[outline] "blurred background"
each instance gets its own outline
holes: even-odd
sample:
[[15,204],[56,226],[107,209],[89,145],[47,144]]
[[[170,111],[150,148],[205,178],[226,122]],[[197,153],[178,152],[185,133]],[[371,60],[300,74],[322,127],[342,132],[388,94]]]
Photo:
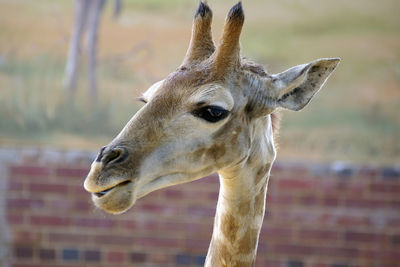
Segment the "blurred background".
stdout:
[[[88,213],[104,223],[93,230],[93,236],[105,229],[124,226],[121,221],[156,223],[157,217],[151,217],[150,213],[158,210],[156,201],[164,200],[181,194],[188,187],[154,194],[153,199],[138,210],[150,212],[144,218],[136,218],[132,212],[115,223],[114,217],[109,217],[89,207],[89,197],[80,188],[87,169],[96,151],[111,140],[142,105],[136,98],[155,82],[162,79],[180,65],[189,43],[192,21],[198,2],[193,0],[88,0],[34,0],[0,0],[0,160],[3,167],[1,188],[8,190],[8,195],[3,195],[3,208],[9,225],[0,231],[5,243],[22,244],[8,252],[12,257],[25,259],[23,267],[29,262],[41,267],[42,252],[51,254],[50,261],[68,260],[68,255],[86,261],[94,250],[74,251],[77,240],[67,241],[67,248],[60,245],[53,246],[54,241],[44,228],[55,227],[55,232],[61,234],[60,228],[67,219],[67,233],[72,234],[77,223],[75,219]],[[386,210],[395,222],[389,230],[382,224],[370,224],[384,233],[385,249],[394,253],[380,255],[373,266],[399,266],[393,261],[380,261],[385,258],[400,260],[398,235],[395,243],[391,238],[399,233],[399,196],[400,128],[400,2],[396,0],[338,0],[334,1],[290,0],[268,1],[243,1],[246,19],[241,38],[242,55],[265,65],[269,73],[277,73],[296,65],[324,57],[340,57],[342,62],[323,88],[306,109],[299,113],[284,111],[279,140],[277,174],[289,161],[292,172],[305,171],[304,179],[316,179],[320,176],[328,177],[336,189],[330,194],[338,199],[335,214],[370,214],[372,209]],[[292,181],[293,191],[276,196],[274,205],[303,205],[306,211],[313,202],[307,192],[297,192],[298,181]],[[213,26],[214,41],[218,42],[226,14],[235,1],[228,0],[208,0],[214,13]],[[179,241],[184,248],[168,255],[174,259],[154,261],[150,264],[195,264],[202,261],[203,254],[182,254],[188,246]],[[285,256],[277,258],[266,256],[258,266],[274,266],[316,263],[311,252],[307,259]],[[141,249],[147,242],[136,253],[125,251],[127,259],[142,261],[149,258]],[[212,218],[202,228],[206,237],[198,251],[206,251]],[[181,206],[177,214],[166,211],[165,216],[172,219],[183,217],[186,210],[176,201],[171,204]],[[199,212],[213,215],[217,190],[210,192],[210,208]],[[70,201],[55,207],[48,203],[57,203],[58,196],[53,193],[72,195]],[[347,198],[355,194],[367,197],[359,205],[347,204]],[[35,213],[47,219],[45,212],[59,214],[60,221],[37,219]],[[352,261],[345,258],[341,261],[360,266],[370,266],[371,260]],[[93,256],[110,253],[111,260],[125,257],[104,249]],[[383,247],[374,237],[362,236],[358,239]],[[340,230],[341,236],[337,242],[346,242],[348,227]],[[75,209],[75,204],[83,208],[73,216],[66,218],[66,214]],[[39,226],[34,233],[27,231],[31,223]],[[318,205],[325,202],[319,195],[314,199]],[[372,186],[377,180],[386,182],[376,188]],[[83,33],[78,47],[79,28],[81,24]],[[293,242],[298,242],[302,236],[296,233]],[[61,180],[66,183],[65,188],[57,187]],[[66,181],[64,177],[75,177],[74,182]],[[353,253],[336,251],[341,256]],[[345,182],[341,178],[358,177]],[[78,205],[73,194],[80,195]],[[153,230],[163,232],[166,228],[160,227]],[[333,264],[331,259],[320,263]],[[33,241],[23,241],[28,235]],[[90,242],[98,242],[91,237],[87,237]],[[280,228],[282,235],[289,230]],[[310,202],[301,202],[304,197]],[[343,205],[352,209],[343,210]],[[5,234],[11,228],[11,235]],[[357,228],[357,223],[349,226]]]
[[[88,53],[83,35],[78,64],[77,86],[69,100],[70,90],[64,86],[69,45],[74,25],[74,1],[67,0],[51,1],[13,1],[1,0],[0,19],[0,143],[7,144],[96,149],[110,141],[141,105],[135,99],[152,84],[166,76],[181,63],[189,42],[192,18],[198,1],[178,0],[169,1],[153,0],[122,0],[121,14],[113,20],[114,0],[106,1],[98,26],[97,100],[90,94],[88,68]],[[344,161],[383,164],[399,162],[400,156],[400,118],[398,114],[400,99],[400,20],[398,14],[400,3],[395,0],[369,1],[364,0],[346,1],[322,1],[300,0],[266,1],[244,1],[246,21],[241,38],[243,55],[265,65],[270,73],[276,73],[298,64],[302,64],[321,57],[342,57],[341,64],[324,88],[307,108],[301,114],[284,112],[283,126],[280,135],[279,159],[300,159],[318,161],[340,160]],[[233,1],[209,1],[214,11],[213,35],[215,40],[219,39],[225,16]]]

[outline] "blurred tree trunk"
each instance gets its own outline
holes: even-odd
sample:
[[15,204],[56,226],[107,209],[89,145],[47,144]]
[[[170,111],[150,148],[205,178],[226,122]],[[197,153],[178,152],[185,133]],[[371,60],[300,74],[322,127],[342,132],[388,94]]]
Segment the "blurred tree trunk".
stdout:
[[116,18],[120,15],[122,8],[122,1],[120,0],[115,0],[114,3],[114,8],[113,17]]
[[101,13],[104,7],[105,0],[92,0],[91,3],[88,21],[88,27],[86,35],[86,40],[88,55],[88,64],[89,86],[89,91],[92,102],[96,102],[97,98],[97,82],[96,77],[97,61],[98,39],[98,32],[99,24]]
[[70,43],[69,50],[66,67],[66,71],[64,79],[64,86],[67,90],[68,97],[71,101],[74,99],[77,83],[78,75],[77,71],[80,51],[80,46],[82,35],[85,30],[87,22],[87,17],[90,1],[91,0],[75,0],[75,16],[74,27],[71,38]]
[[[66,88],[69,100],[73,103],[75,97],[78,78],[78,70],[81,41],[83,33],[86,31],[86,48],[88,56],[88,82],[89,92],[92,102],[96,102],[97,98],[97,76],[96,72],[97,66],[98,36],[98,32],[101,14],[104,8],[105,2],[107,0],[75,0],[75,15],[74,28],[71,37],[64,81],[64,87]],[[120,14],[122,7],[122,0],[114,0],[114,18]]]

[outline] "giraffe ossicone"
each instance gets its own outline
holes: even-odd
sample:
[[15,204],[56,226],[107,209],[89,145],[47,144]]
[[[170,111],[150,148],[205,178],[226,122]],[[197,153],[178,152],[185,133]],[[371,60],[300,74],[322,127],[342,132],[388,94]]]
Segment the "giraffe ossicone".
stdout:
[[146,104],[136,113],[114,140],[102,149],[93,164],[84,184],[85,189],[92,194],[92,199],[96,206],[110,213],[118,214],[126,211],[140,198],[155,190],[199,179],[215,172],[219,173],[220,189],[212,238],[206,260],[206,266],[254,266],[258,241],[265,210],[265,199],[270,169],[276,155],[273,133],[277,131],[276,111],[280,109],[301,110],[320,89],[339,63],[339,58],[320,59],[291,68],[279,74],[269,75],[262,66],[240,57],[239,39],[244,19],[241,2],[232,7],[227,17],[220,42],[216,47],[212,41],[211,29],[212,11],[206,3],[201,1],[194,18],[190,45],[181,66],[161,81],[155,84],[143,94],[142,99]]

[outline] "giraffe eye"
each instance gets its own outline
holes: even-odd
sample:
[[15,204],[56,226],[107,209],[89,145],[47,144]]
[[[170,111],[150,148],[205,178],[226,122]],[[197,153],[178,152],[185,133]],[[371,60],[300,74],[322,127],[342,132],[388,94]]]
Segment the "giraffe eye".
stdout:
[[193,115],[197,117],[205,120],[209,122],[214,123],[219,121],[227,117],[229,113],[229,111],[217,106],[206,106],[192,112]]

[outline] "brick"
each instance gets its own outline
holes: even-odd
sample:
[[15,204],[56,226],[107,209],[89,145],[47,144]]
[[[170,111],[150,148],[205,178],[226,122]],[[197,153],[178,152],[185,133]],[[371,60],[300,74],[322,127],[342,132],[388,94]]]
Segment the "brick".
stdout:
[[199,216],[204,217],[202,216],[210,217],[214,217],[215,215],[215,208],[213,208],[205,206],[201,206],[197,205],[198,206],[190,206],[186,208],[185,212],[190,216]]
[[271,225],[264,224],[264,225],[261,230],[260,237],[261,240],[266,240],[270,239],[279,240],[289,240],[293,238],[293,232],[292,228],[288,227],[275,226]]
[[51,172],[51,168],[50,168],[43,166],[31,166],[25,165],[23,166],[12,166],[10,169],[10,173],[15,176],[15,175],[34,176],[45,176],[45,177],[49,176]]
[[97,250],[85,250],[83,253],[83,257],[84,261],[89,262],[100,262],[101,260],[101,252]]
[[32,231],[22,230],[21,231],[15,230],[13,233],[13,239],[14,243],[27,244],[34,244],[39,243],[43,240],[42,239],[43,236],[41,232],[36,232]]
[[193,263],[196,265],[200,266],[204,266],[206,258],[206,255],[197,255],[193,256]]
[[307,196],[302,196],[298,198],[299,203],[306,206],[317,205],[318,203],[318,198],[316,196],[310,195],[305,195]]
[[289,260],[286,265],[288,267],[303,267],[304,265],[302,261],[294,260]]
[[39,252],[39,258],[42,260],[47,261],[51,261],[56,259],[56,251],[53,249],[40,249]]
[[164,192],[165,196],[169,199],[179,199],[183,197],[184,196],[184,192],[181,190],[172,189],[168,188],[169,189],[165,189]]
[[322,203],[322,205],[329,207],[335,207],[339,206],[340,201],[339,198],[335,197],[323,197],[321,201]]
[[87,199],[90,195],[84,188],[83,185],[70,185],[69,187],[70,193],[71,193],[76,197]]
[[79,259],[79,251],[76,249],[74,249],[70,248],[72,249],[63,249],[62,252],[62,260],[67,261],[78,261]]
[[310,255],[315,255],[317,251],[315,248],[307,246],[300,245],[284,244],[276,244],[271,246],[272,248],[271,252],[269,253],[274,253],[278,255],[305,255],[303,256]]
[[191,222],[185,223],[187,222],[174,222],[169,221],[162,223],[161,221],[158,225],[158,229],[164,231],[188,232],[195,233],[199,233],[203,234],[204,232],[209,233],[211,233],[212,229],[211,225],[206,224],[208,225],[197,223]]
[[380,199],[361,199],[354,198],[350,199],[345,199],[345,205],[346,207],[362,209],[377,209],[390,207],[391,204],[390,201],[388,201]]
[[115,221],[111,220],[112,219],[100,218],[76,218],[73,220],[73,224],[79,226],[87,227],[100,228],[110,228],[114,226],[115,226]]
[[29,259],[33,258],[34,253],[33,252],[33,248],[31,247],[15,246],[13,250],[14,257],[17,259]]
[[119,223],[121,227],[131,230],[138,229],[138,223],[136,221],[132,220],[122,220],[124,221],[120,221]]
[[120,263],[124,262],[125,258],[125,253],[121,252],[113,251],[107,253],[107,261],[111,263]]
[[97,243],[104,245],[108,245],[112,244],[117,245],[131,245],[137,240],[132,237],[128,236],[108,235],[98,235],[94,237],[94,241]]
[[143,211],[148,211],[156,213],[162,212],[164,210],[165,206],[158,204],[142,203],[144,204],[140,204],[139,209]]
[[331,167],[328,165],[316,164],[311,166],[310,171],[311,175],[317,177],[330,177],[331,173]]
[[259,261],[263,263],[258,264],[258,261],[259,257],[257,257],[256,260],[256,266],[274,267],[286,267],[281,261],[273,259],[268,259],[261,261],[261,260]]
[[23,190],[23,183],[16,181],[9,181],[8,186],[8,191],[12,191],[19,192]]
[[44,201],[40,199],[24,198],[14,198],[10,199],[7,199],[7,205],[8,209],[33,209],[42,208],[44,205]]
[[67,193],[68,189],[68,186],[63,184],[52,184],[36,183],[33,183],[29,184],[29,189],[31,192],[46,193],[63,194]]
[[345,187],[346,195],[352,196],[357,195],[358,197],[362,197],[366,191],[366,184],[359,181],[355,182],[347,183],[343,186]]
[[48,234],[50,242],[67,243],[75,244],[78,243],[85,243],[89,241],[89,236],[85,234],[81,234],[65,233],[50,233]]
[[130,253],[130,261],[134,263],[141,263],[146,262],[147,258],[147,255],[145,253],[137,252],[134,252]]
[[24,222],[24,217],[23,215],[19,215],[7,214],[7,222],[12,225],[23,224]]
[[320,255],[324,257],[336,257],[353,259],[357,257],[359,254],[359,250],[354,248],[336,247],[328,247],[320,246],[316,248],[315,249],[315,255]]
[[361,232],[357,232],[347,231],[345,234],[345,239],[346,241],[359,242],[379,242],[384,240],[385,238],[386,237],[382,234],[380,234]]
[[161,248],[166,248],[177,247],[178,245],[178,240],[174,238],[170,238],[148,237],[137,237],[139,238],[135,238],[135,241],[138,246],[142,247]]
[[205,251],[208,249],[211,237],[211,236],[203,240],[199,239],[187,238],[185,240],[185,248],[192,251],[193,250],[197,252]]
[[292,179],[283,179],[278,181],[278,185],[281,190],[286,190],[290,191],[295,190],[311,190],[315,185],[315,181],[308,179],[304,177],[300,177],[302,178]]
[[[149,257],[147,257],[147,261],[150,262],[155,263],[157,263],[160,264],[155,266],[165,266],[166,264],[170,264],[174,262],[175,260],[174,255],[170,254],[159,253],[152,251],[149,255]],[[162,264],[164,265],[161,265]]]
[[310,240],[308,239],[320,240],[325,241],[330,243],[334,242],[338,240],[339,235],[337,231],[326,230],[310,229],[307,230],[301,229],[299,231],[299,237],[303,240]]
[[66,226],[70,224],[70,220],[69,218],[54,216],[31,216],[30,219],[31,224],[36,225],[44,225],[49,226],[62,227]]
[[310,267],[329,267],[329,264],[317,262],[314,262],[310,264]]
[[391,239],[392,243],[395,245],[400,245],[400,234],[396,234],[392,236]]
[[73,203],[73,209],[77,212],[85,212],[93,209],[94,208],[94,204],[93,206],[92,202],[86,201],[77,201]]
[[176,254],[175,261],[177,265],[190,265],[192,262],[192,256],[187,254],[178,254],[177,256]]
[[369,224],[368,219],[367,217],[359,216],[345,215],[341,215],[343,216],[337,216],[335,220],[335,224],[336,224],[339,226],[356,226],[367,225]]
[[382,177],[386,180],[390,180],[399,179],[400,177],[400,168],[388,167],[383,167],[381,173],[382,171]]
[[375,166],[371,166],[365,165],[359,168],[358,176],[362,177],[364,179],[372,178],[376,178],[377,177],[379,173],[379,169]]
[[208,185],[212,184],[216,185],[219,184],[218,175],[217,173],[210,175],[200,179],[192,183],[193,184],[210,184]]
[[394,217],[396,218],[388,218],[388,220],[387,225],[393,227],[399,227],[400,225],[400,220],[399,216],[398,218]]
[[25,263],[16,263],[12,264],[12,267],[44,267],[43,264],[26,263]]
[[400,201],[395,200],[391,202],[391,206],[392,206],[394,210],[400,210]]
[[49,200],[47,205],[50,207],[51,210],[55,210],[59,212],[70,212],[74,213],[76,211],[72,208],[72,204],[70,201],[66,201],[65,199],[60,198],[58,199],[52,199],[50,202]]
[[55,170],[55,174],[58,176],[65,177],[76,178],[80,180],[84,179],[87,175],[89,171],[89,168],[72,168],[60,167]]
[[371,183],[370,186],[370,191],[374,193],[400,193],[400,184],[386,183]]
[[270,195],[268,192],[266,202],[268,206],[271,205],[289,205],[293,204],[294,200],[294,197],[290,195],[276,194],[271,193]]

